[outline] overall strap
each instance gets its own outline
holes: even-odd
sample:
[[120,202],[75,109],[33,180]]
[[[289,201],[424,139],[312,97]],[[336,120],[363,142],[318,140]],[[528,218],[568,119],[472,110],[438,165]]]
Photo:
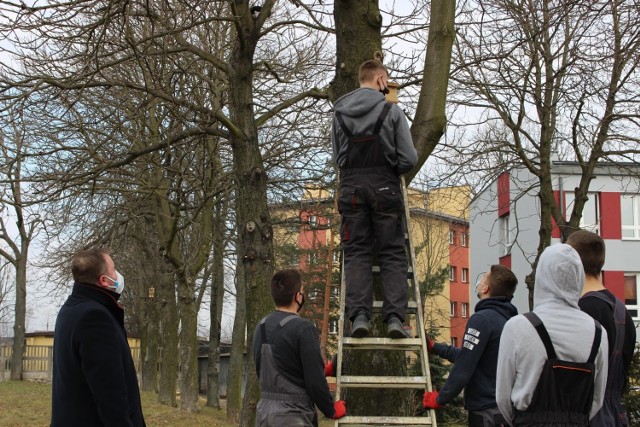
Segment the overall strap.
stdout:
[[536,330],[545,347],[548,359],[557,359],[557,356],[549,335],[540,318],[533,312],[528,312],[523,314],[530,322]]
[[593,342],[590,355],[588,361],[586,362],[590,363],[594,363],[596,357],[600,346],[601,337],[602,333],[602,328],[600,324],[594,319],[595,328],[596,328]]
[[347,137],[351,138],[353,135],[349,128],[346,126],[341,113],[337,111],[336,110],[335,115],[335,116],[344,132],[347,136]]
[[[381,112],[378,117],[374,128],[373,135],[378,135],[392,105],[390,102],[386,102]],[[354,135],[346,125],[342,116],[340,112],[336,111],[335,116],[339,123],[344,133],[350,138]]]
[[624,303],[620,299],[616,298],[616,302],[614,310],[614,319],[616,327],[616,338],[614,352],[621,353],[623,348],[625,337],[626,310]]
[[386,102],[376,122],[376,124],[374,130],[374,135],[378,135],[389,111],[391,108],[392,104],[388,102]]
[[266,317],[264,317],[259,324],[260,328],[261,339],[262,343],[266,343],[267,342],[266,333],[266,327],[265,325],[266,321]]

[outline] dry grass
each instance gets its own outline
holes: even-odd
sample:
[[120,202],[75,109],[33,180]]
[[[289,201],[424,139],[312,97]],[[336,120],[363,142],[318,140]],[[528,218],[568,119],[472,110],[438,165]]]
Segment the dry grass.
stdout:
[[[49,426],[51,409],[51,385],[32,382],[9,382],[0,382],[0,426],[7,427],[44,427]],[[175,408],[157,403],[155,393],[143,392],[142,397],[143,412],[147,426],[160,426],[199,427],[203,426],[212,427],[231,427],[235,425],[226,421],[224,411],[212,409],[202,405],[200,413],[190,414]]]
[[[0,427],[48,427],[50,422],[51,406],[51,385],[26,381],[19,382],[9,381],[0,383]],[[161,426],[197,427],[205,426],[210,427],[236,427],[236,424],[230,423],[226,420],[225,410],[217,410],[205,406],[205,400],[202,401],[200,413],[195,414],[187,413],[176,408],[157,403],[157,394],[150,392],[142,392],[142,405],[146,423],[148,427]],[[333,427],[335,422],[320,416],[320,427]]]

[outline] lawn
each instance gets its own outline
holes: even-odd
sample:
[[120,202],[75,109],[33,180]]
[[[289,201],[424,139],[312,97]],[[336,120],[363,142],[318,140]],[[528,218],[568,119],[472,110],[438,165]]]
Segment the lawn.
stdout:
[[[51,404],[51,385],[27,381],[0,382],[0,427],[48,427],[50,422]],[[233,427],[237,425],[226,421],[225,410],[217,410],[205,406],[205,401],[201,399],[201,411],[196,414],[191,414],[169,406],[159,404],[155,392],[142,392],[142,403],[144,416],[147,426],[212,427]],[[320,415],[320,427],[333,427],[335,422]]]

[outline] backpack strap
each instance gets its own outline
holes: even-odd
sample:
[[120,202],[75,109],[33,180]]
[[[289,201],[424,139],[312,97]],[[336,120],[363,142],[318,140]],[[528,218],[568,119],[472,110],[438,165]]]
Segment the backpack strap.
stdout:
[[385,120],[388,113],[392,106],[392,104],[388,102],[386,102],[376,122],[376,124],[374,130],[374,135],[378,135]]
[[610,353],[617,352],[621,352],[624,344],[625,328],[626,319],[625,316],[626,309],[624,303],[618,298],[614,296],[615,302],[611,300],[608,296],[599,291],[590,291],[583,295],[582,298],[589,297],[596,298],[605,302],[609,305],[613,313],[616,336],[614,342],[614,349],[610,349]]
[[537,332],[545,347],[548,359],[557,359],[557,356],[549,335],[540,318],[533,312],[528,312],[523,314],[529,321],[533,325]]
[[595,328],[596,328],[593,342],[589,358],[587,362],[590,363],[594,363],[596,357],[599,349],[601,340],[602,332],[602,328],[598,321],[594,320]]

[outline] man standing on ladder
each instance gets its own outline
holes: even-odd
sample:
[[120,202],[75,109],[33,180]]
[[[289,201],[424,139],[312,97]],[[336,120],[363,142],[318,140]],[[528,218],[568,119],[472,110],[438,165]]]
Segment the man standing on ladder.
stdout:
[[387,325],[387,335],[392,338],[403,338],[407,336],[403,328],[407,303],[407,273],[408,265],[402,226],[403,205],[400,176],[413,168],[417,162],[417,153],[413,144],[407,120],[398,106],[387,102],[384,95],[388,92],[388,70],[379,60],[369,60],[360,65],[358,77],[360,88],[343,96],[336,101],[332,135],[333,143],[333,158],[340,170],[340,186],[338,209],[342,216],[341,234],[344,256],[347,316],[352,321],[351,336],[359,338],[368,336],[373,302],[373,284],[372,265],[373,249],[377,248],[383,292],[383,319]]

